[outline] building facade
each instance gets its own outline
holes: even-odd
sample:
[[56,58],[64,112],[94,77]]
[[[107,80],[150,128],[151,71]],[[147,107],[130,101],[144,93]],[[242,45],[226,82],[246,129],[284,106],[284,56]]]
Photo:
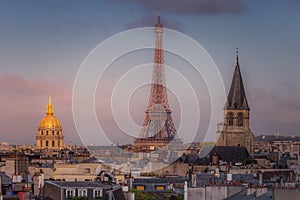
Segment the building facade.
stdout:
[[47,149],[54,150],[58,150],[63,148],[63,139],[62,128],[60,122],[54,115],[54,111],[52,101],[50,96],[49,96],[46,114],[47,115],[41,119],[38,129],[38,132],[36,138],[36,145],[37,149],[43,150]]
[[47,199],[57,200],[78,199],[84,199],[95,200],[99,199],[116,200],[116,199],[121,200],[125,200],[124,194],[120,186],[116,185],[105,185],[99,182],[91,181],[46,181],[43,190],[42,195]]
[[253,151],[254,140],[254,136],[250,129],[249,118],[250,120],[250,108],[249,108],[243,83],[240,69],[238,56],[238,52],[237,52],[235,69],[230,89],[224,109],[224,122],[219,124],[218,123],[217,137],[217,141],[216,146],[241,146],[246,147],[249,153],[251,154],[255,151]]

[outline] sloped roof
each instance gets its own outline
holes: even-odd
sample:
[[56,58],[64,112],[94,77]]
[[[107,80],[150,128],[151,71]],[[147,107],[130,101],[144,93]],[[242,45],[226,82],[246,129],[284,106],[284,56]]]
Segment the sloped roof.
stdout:
[[195,162],[198,164],[207,165],[212,162],[212,156],[213,154],[217,154],[219,160],[222,160],[228,162],[226,163],[235,162],[242,162],[249,158],[249,154],[246,148],[241,146],[214,146],[211,150],[210,148],[212,147],[208,147],[209,151],[205,157],[203,153],[201,153],[202,151],[207,152],[208,150],[204,148],[205,149],[202,149],[199,155],[202,155],[203,157],[199,157],[199,159]]

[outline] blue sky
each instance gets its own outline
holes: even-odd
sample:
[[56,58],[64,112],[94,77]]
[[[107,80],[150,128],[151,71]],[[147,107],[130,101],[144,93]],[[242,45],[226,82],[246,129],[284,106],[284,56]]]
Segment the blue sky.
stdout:
[[[193,38],[205,48],[218,66],[224,80],[226,89],[228,90],[234,68],[236,46],[240,49],[240,63],[249,104],[251,108],[251,128],[254,134],[271,134],[275,133],[300,135],[300,83],[299,79],[300,47],[300,28],[298,24],[300,17],[300,2],[296,0],[281,1],[277,0],[229,0],[225,1],[215,0],[188,0],[181,4],[179,0],[152,1],[138,0],[67,1],[49,0],[42,1],[36,0],[19,1],[15,0],[4,1],[0,1],[0,95],[1,103],[0,124],[0,141],[7,141],[13,143],[34,143],[39,120],[44,116],[48,93],[53,96],[55,114],[61,121],[66,142],[80,143],[74,125],[71,108],[73,83],[78,69],[83,60],[94,47],[107,38],[122,31],[135,27],[150,26],[155,24],[157,7],[161,9],[162,22],[165,26],[179,31]],[[145,109],[139,110],[133,110],[134,115],[143,117]],[[146,101],[141,103],[141,107],[147,104],[148,91],[144,90]],[[150,54],[151,60],[154,55]]]

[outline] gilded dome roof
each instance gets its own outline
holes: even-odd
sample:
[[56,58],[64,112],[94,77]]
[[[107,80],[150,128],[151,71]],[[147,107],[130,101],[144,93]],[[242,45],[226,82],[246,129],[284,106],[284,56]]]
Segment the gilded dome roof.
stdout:
[[42,118],[39,125],[39,129],[57,129],[61,129],[60,121],[54,116],[53,104],[52,103],[50,95],[49,97],[48,103],[47,107],[46,116]]
[[54,116],[44,116],[46,117],[42,118],[41,122],[40,120],[39,128],[61,128],[60,121]]

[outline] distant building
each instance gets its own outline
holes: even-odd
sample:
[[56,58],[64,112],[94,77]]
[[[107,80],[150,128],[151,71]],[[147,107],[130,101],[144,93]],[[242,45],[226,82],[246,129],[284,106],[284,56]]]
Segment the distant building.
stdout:
[[122,190],[120,186],[114,185],[105,185],[99,182],[83,181],[46,181],[43,190],[43,196],[47,199],[51,200],[56,200],[61,199],[59,200],[74,199],[88,199],[90,200],[99,199],[116,200],[114,199],[122,200],[126,200]]
[[242,200],[240,199],[247,200],[254,200],[252,199],[261,200],[270,200],[274,199],[273,191],[271,190],[266,189],[268,188],[264,188],[258,187],[260,188],[244,188],[239,192],[225,199],[228,200]]
[[4,172],[7,176],[11,177],[16,174],[26,173],[28,171],[29,161],[28,157],[24,156],[10,155],[8,156],[2,156],[2,158],[1,158],[4,163],[4,164],[1,168],[2,172]]
[[239,64],[238,55],[237,51],[236,61],[236,65],[231,85],[226,104],[224,108],[224,122],[219,124],[218,123],[217,137],[217,141],[216,146],[241,146],[246,147],[249,153],[252,154],[253,152],[254,136],[250,129],[249,124],[249,120],[250,108],[249,108],[243,83]]
[[172,188],[174,184],[182,184],[187,180],[185,176],[183,177],[177,176],[173,176],[175,177],[164,177],[160,178],[156,177],[142,177],[134,178],[133,180],[132,187],[138,191],[147,192],[149,192],[154,193],[152,192],[159,193],[166,192],[171,190],[174,188]]
[[38,128],[38,132],[36,138],[36,147],[41,150],[48,149],[52,149],[56,150],[64,148],[63,147],[63,139],[62,128],[60,122],[54,115],[53,105],[51,99],[50,95],[49,97],[48,103],[47,107],[46,116],[41,120]]
[[[245,147],[237,146],[214,146],[207,155],[203,157],[196,160],[194,164],[207,165],[211,165],[209,164],[216,165],[220,165],[220,163],[226,164],[230,164],[235,165],[235,163],[241,163],[245,165],[247,160],[250,157],[248,152],[246,148]],[[202,151],[206,151],[204,148]]]
[[4,173],[2,172],[0,172],[0,195],[6,194],[7,190],[8,191],[12,184],[12,179]]

